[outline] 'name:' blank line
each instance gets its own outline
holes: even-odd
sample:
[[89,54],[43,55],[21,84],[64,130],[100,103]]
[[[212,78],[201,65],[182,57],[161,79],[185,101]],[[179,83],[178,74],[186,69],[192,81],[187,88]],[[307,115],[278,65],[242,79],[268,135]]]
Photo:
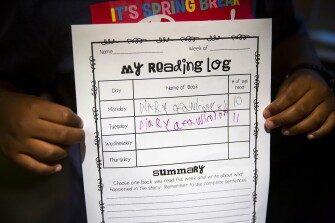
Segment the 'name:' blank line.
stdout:
[[116,53],[112,53],[115,54],[159,54],[164,52],[162,51],[159,51],[155,52],[130,52]]

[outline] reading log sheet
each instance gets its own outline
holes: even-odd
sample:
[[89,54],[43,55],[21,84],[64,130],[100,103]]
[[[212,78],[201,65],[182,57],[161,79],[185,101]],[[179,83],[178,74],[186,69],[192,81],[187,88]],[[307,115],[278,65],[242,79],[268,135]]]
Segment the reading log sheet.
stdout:
[[77,103],[78,113],[84,121],[85,140],[81,143],[83,175],[88,223],[157,223],[187,222],[222,223],[265,222],[268,191],[269,173],[270,136],[264,129],[263,109],[270,103],[271,57],[271,19],[254,19],[248,20],[192,22],[89,25],[72,25]]

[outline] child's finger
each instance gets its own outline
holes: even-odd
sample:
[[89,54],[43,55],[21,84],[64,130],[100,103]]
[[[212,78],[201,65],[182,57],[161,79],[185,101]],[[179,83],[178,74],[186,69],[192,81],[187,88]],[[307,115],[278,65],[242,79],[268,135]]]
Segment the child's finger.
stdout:
[[310,100],[311,102],[311,97],[313,97],[313,93],[309,92],[307,94],[294,104],[287,108],[283,111],[269,118],[265,121],[265,125],[268,129],[272,129],[278,127],[289,125],[290,125],[297,122],[302,120],[310,114],[312,113],[315,108],[321,104],[321,101],[314,101],[313,103],[309,103]]
[[13,159],[14,162],[17,163],[17,164],[30,172],[41,175],[48,175],[61,171],[62,168],[61,164],[56,164],[50,165],[39,161],[33,158],[28,155],[24,154],[17,154]]
[[70,109],[66,107],[46,101],[41,101],[38,110],[39,118],[52,122],[59,123],[57,124],[65,125],[77,128],[81,128],[83,127],[83,123],[81,118],[77,115]]
[[34,138],[39,139],[55,144],[64,145],[68,145],[78,143],[81,141],[84,136],[84,130],[80,128],[76,128],[65,126],[58,124],[42,120],[39,120],[37,124],[33,127],[31,137]]
[[264,113],[264,117],[267,118],[280,113],[291,106],[299,101],[304,95],[307,91],[307,90],[298,91],[293,88],[290,86],[284,91],[269,105],[265,108]]
[[284,135],[295,135],[302,134],[314,131],[315,130],[320,128],[324,123],[332,111],[329,106],[325,103],[321,103],[320,105],[313,110],[310,114],[300,121],[293,125],[288,128],[284,127],[282,131]]
[[35,158],[36,159],[43,162],[49,162],[58,161],[64,158],[68,155],[68,145],[67,147],[63,146],[63,147],[43,141],[38,139],[35,139],[31,138],[33,139],[28,139],[25,145],[23,153]]
[[331,132],[335,127],[335,112],[332,112],[328,117],[326,121],[324,122],[322,126],[315,131],[308,134],[307,135],[308,138],[311,139],[317,139],[322,137]]

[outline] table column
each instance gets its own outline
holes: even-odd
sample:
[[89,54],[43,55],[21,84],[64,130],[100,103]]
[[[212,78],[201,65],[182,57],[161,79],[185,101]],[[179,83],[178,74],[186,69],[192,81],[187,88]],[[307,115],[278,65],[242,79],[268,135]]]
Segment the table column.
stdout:
[[135,97],[135,110],[138,166],[159,165],[181,163],[216,160],[228,159],[228,76],[210,76],[208,77],[200,77],[138,80],[134,81]]
[[100,106],[101,136],[103,163],[104,168],[121,167],[135,167],[137,162],[136,151],[135,129],[134,125],[133,92],[133,85],[132,81],[103,81],[99,83],[99,102]]
[[251,78],[250,73],[246,75],[231,75],[229,78],[229,159],[250,157],[250,110],[251,104],[250,100],[251,94]]

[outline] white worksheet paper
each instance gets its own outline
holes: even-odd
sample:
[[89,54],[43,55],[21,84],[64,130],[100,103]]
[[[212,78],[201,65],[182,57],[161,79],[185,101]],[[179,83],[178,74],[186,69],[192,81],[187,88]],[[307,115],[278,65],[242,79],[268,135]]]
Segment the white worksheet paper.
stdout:
[[264,128],[263,110],[270,102],[271,34],[271,19],[254,19],[252,20],[192,22],[89,25],[76,25],[72,26],[77,101],[77,112],[84,121],[85,139],[81,146],[82,152],[84,185],[88,222],[93,223],[103,222],[119,223],[189,222],[220,223],[265,222],[268,192],[269,172],[270,137]]

